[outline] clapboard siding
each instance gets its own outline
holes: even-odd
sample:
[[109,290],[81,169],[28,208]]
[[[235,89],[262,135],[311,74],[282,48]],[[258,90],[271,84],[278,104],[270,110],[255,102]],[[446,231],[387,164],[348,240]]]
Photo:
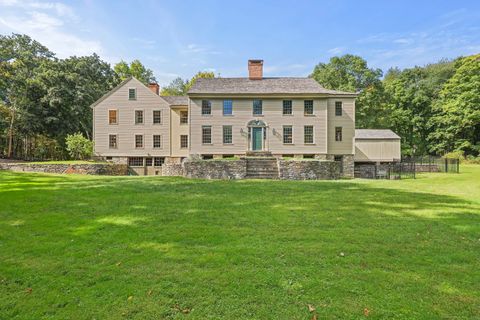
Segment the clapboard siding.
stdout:
[[394,160],[398,160],[401,158],[400,143],[400,139],[360,139],[356,139],[356,144],[355,161],[365,161],[386,162],[390,162]]
[[[109,96],[95,106],[93,111],[94,121],[94,129],[95,153],[100,156],[143,156],[147,155],[158,156],[170,156],[170,109],[167,103],[139,81],[133,78],[124,84]],[[108,123],[108,109],[118,109],[118,125],[112,125]],[[118,149],[109,149],[109,134],[118,134]],[[144,110],[144,124],[135,125],[135,110]],[[140,149],[135,148],[135,134],[140,134],[144,135],[144,148]],[[162,124],[153,124],[153,110],[161,110],[162,114]],[[153,148],[153,135],[162,135],[162,148],[159,149]],[[128,88],[137,88],[137,99],[132,101],[128,99]]]
[[187,111],[189,106],[185,106],[181,107],[172,107],[171,110],[171,157],[188,157],[188,148],[184,149],[180,148],[180,135],[187,135],[188,137],[189,131],[188,124],[180,124],[180,111]]
[[[354,154],[355,119],[355,98],[328,98],[328,154]],[[341,116],[335,116],[335,101],[341,101],[343,108]],[[342,127],[342,142],[335,141],[335,127]]]
[[[247,123],[252,120],[257,119],[264,121],[268,125],[266,145],[267,149],[275,154],[325,154],[327,150],[327,99],[323,98],[287,99],[292,101],[293,115],[283,115],[283,98],[263,98],[263,116],[253,116],[253,98],[245,99],[233,99],[233,115],[223,116],[223,99],[209,99],[212,104],[212,116],[201,116],[201,109],[202,99],[191,99],[190,104],[190,135],[191,141],[190,154],[241,154],[248,150]],[[212,125],[212,144],[203,146],[201,130],[203,125]],[[303,126],[314,125],[314,144],[304,144]],[[283,125],[293,125],[293,144],[283,144]],[[223,125],[231,125],[233,129],[233,144],[223,144]],[[314,116],[304,116],[304,99],[314,100]]]

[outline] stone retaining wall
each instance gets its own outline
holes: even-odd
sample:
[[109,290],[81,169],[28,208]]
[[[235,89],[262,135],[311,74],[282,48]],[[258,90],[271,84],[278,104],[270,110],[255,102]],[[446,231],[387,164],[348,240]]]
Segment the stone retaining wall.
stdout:
[[182,165],[183,164],[175,163],[164,163],[162,166],[162,176],[184,176],[184,169]]
[[243,179],[246,175],[246,160],[242,159],[238,160],[193,160],[187,159],[183,164],[184,176],[190,178],[217,179]]
[[315,180],[338,179],[341,177],[341,163],[333,161],[313,160],[284,160],[278,159],[279,174],[279,178],[287,180]]
[[7,170],[19,172],[39,172],[43,173],[66,174],[100,175],[107,175],[116,176],[127,175],[129,171],[128,165],[114,164],[42,164],[20,163],[0,163],[0,170]]

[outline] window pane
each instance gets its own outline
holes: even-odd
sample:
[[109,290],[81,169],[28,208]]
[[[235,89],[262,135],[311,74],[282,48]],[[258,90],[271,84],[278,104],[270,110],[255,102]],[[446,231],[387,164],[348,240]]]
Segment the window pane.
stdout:
[[153,135],[153,147],[156,148],[161,148],[161,135]]
[[227,144],[231,144],[232,142],[232,126],[223,126],[223,143]]
[[335,115],[337,116],[341,116],[342,114],[342,102],[340,101],[336,101],[335,104]]
[[209,126],[203,126],[202,129],[202,143],[205,144],[210,144],[211,142],[211,127]]
[[138,148],[143,148],[143,135],[135,135],[135,147]]
[[233,105],[232,100],[224,100],[223,103],[223,114],[226,115],[232,115],[233,107]]
[[135,113],[135,124],[143,124],[143,111],[141,110],[136,110]]
[[135,100],[136,98],[136,89],[132,88],[130,89],[129,90],[129,100]]
[[256,115],[261,115],[263,114],[262,105],[262,100],[253,100],[253,114]]
[[310,143],[314,143],[313,130],[313,126],[304,126],[304,143],[308,144]]
[[145,165],[148,166],[152,166],[153,162],[153,159],[151,158],[146,158],[145,161]]
[[109,148],[117,148],[117,135],[109,135]]
[[181,135],[180,138],[180,148],[188,148],[188,135]]
[[117,124],[117,110],[109,110],[109,124]]
[[342,141],[342,127],[336,127],[335,130],[335,140],[338,141]]
[[188,111],[180,111],[180,124],[188,124]]
[[211,101],[206,100],[202,100],[202,115],[210,115],[211,113]]
[[164,163],[165,158],[163,157],[155,157],[154,160],[154,166],[162,166]]
[[164,162],[165,158],[163,157],[155,157],[154,160],[154,166],[162,166]]
[[128,159],[128,165],[131,166],[143,166],[144,164],[143,162],[144,158],[142,157],[131,157],[129,158]]
[[283,129],[283,143],[288,144],[289,144],[293,143],[293,134],[292,136],[293,131],[291,126],[284,126]]
[[292,101],[290,100],[283,100],[283,115],[291,115],[292,113]]
[[304,103],[304,114],[307,115],[312,115],[313,113],[313,100],[305,100]]
[[156,124],[161,124],[161,111],[159,110],[154,110],[153,113],[153,123]]

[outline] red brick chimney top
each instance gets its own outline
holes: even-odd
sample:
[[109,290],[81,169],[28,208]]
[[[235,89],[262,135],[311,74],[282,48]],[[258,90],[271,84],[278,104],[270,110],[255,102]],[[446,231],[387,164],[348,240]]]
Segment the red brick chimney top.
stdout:
[[261,80],[263,77],[263,60],[250,60],[248,61],[249,79],[252,80]]
[[159,95],[159,88],[160,88],[158,84],[159,83],[149,83],[149,85],[148,86],[151,91],[158,95]]

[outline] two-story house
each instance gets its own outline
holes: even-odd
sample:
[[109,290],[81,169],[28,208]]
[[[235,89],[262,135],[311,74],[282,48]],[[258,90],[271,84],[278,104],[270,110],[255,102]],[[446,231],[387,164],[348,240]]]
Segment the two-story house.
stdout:
[[104,159],[128,164],[140,174],[159,174],[162,164],[166,162],[178,163],[190,155],[199,155],[206,159],[239,156],[268,154],[279,157],[313,158],[343,162],[343,171],[346,176],[353,176],[353,168],[355,125],[355,93],[327,90],[310,78],[263,78],[263,60],[249,60],[248,65],[249,76],[245,78],[224,78],[198,79],[185,97],[163,97],[158,95],[159,88],[156,83],[147,87],[134,78],[129,78],[96,102],[93,106],[95,154]]

